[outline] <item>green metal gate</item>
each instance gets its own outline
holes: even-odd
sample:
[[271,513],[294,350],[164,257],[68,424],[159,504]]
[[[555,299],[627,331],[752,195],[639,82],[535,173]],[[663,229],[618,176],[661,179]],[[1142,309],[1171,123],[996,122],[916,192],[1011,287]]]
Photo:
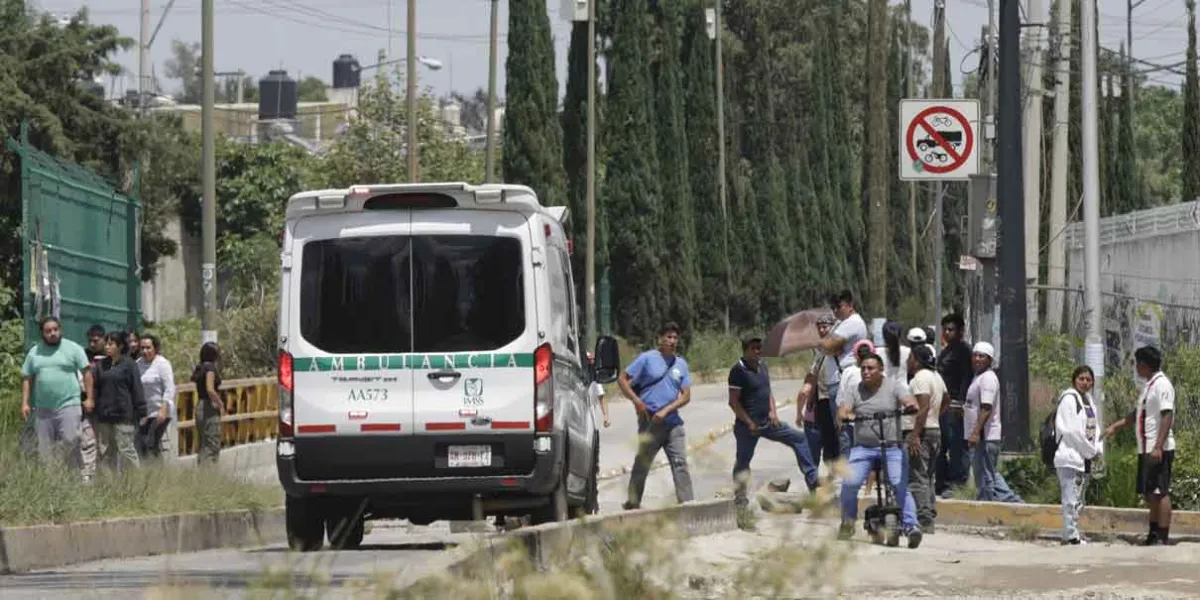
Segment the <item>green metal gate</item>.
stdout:
[[22,294],[26,347],[40,340],[37,321],[51,314],[62,321],[64,336],[85,345],[86,329],[95,323],[108,330],[141,330],[141,284],[138,265],[138,201],[118,193],[107,180],[93,171],[58,159],[29,145],[26,123],[22,123],[20,141],[7,139],[7,147],[19,155],[21,180],[23,271]]

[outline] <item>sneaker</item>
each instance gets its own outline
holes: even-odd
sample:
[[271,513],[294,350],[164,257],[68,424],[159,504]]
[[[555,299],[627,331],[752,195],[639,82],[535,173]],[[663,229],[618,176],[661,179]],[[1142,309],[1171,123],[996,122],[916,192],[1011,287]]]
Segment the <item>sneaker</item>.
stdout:
[[1087,541],[1080,538],[1071,538],[1073,539],[1066,540],[1061,543],[1064,545],[1087,545]]
[[636,510],[640,508],[640,505],[634,504],[627,501],[622,504],[622,508],[625,510]]
[[1146,539],[1139,545],[1143,546],[1153,546],[1162,545],[1162,542],[1157,535],[1152,533],[1147,535]]
[[842,522],[839,528],[838,535],[838,540],[849,540],[853,537],[855,529],[855,522]]
[[923,534],[921,529],[917,527],[913,527],[907,534],[908,544],[908,548],[913,549],[918,548],[923,538]]

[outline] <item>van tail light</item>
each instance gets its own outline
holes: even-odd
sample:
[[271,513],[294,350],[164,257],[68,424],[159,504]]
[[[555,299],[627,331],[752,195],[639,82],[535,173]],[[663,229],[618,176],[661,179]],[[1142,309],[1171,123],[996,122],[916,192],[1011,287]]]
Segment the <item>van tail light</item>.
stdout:
[[279,416],[278,420],[279,438],[283,439],[293,437],[294,416],[293,411],[294,378],[293,365],[293,358],[291,354],[285,351],[280,351],[278,366],[279,400]]
[[553,384],[553,353],[550,344],[546,343],[538,347],[534,354],[534,385],[535,431],[539,433],[547,433],[552,430],[553,422],[554,395]]

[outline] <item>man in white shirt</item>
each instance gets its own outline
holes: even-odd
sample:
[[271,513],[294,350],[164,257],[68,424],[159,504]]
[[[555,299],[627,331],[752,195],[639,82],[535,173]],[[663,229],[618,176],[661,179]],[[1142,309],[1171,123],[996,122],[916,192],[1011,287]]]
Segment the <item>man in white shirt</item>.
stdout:
[[992,369],[995,353],[993,345],[986,342],[978,342],[972,350],[972,365],[976,374],[968,389],[964,404],[964,428],[968,433],[968,443],[972,453],[972,469],[977,489],[977,500],[984,501],[1024,503],[1022,499],[1012,490],[997,469],[1001,446],[1000,389],[998,378]]
[[[839,373],[843,370],[857,365],[857,358],[854,354],[855,345],[860,341],[869,340],[868,328],[862,316],[857,313],[853,293],[847,289],[830,296],[830,308],[838,320],[832,332],[821,341],[821,350],[835,359]],[[853,424],[844,424],[839,433],[839,446],[843,455],[847,454],[853,442]],[[831,388],[831,404],[837,407],[838,401],[839,387]]]
[[926,344],[918,344],[913,347],[908,359],[908,372],[914,375],[909,383],[910,391],[918,403],[918,411],[916,415],[902,417],[902,428],[909,454],[909,489],[914,498],[918,521],[923,533],[933,532],[936,513],[935,474],[935,461],[941,440],[940,416],[949,403],[945,383],[935,369],[936,355],[932,347]]
[[1140,395],[1134,410],[1123,419],[1112,423],[1105,431],[1102,439],[1108,438],[1124,427],[1136,424],[1136,436],[1138,453],[1137,494],[1142,494],[1149,509],[1149,531],[1143,546],[1169,545],[1169,531],[1172,515],[1171,496],[1171,477],[1175,446],[1173,431],[1175,392],[1173,385],[1161,371],[1162,357],[1160,350],[1151,346],[1145,346],[1135,351],[1136,370],[1139,377],[1149,382]]

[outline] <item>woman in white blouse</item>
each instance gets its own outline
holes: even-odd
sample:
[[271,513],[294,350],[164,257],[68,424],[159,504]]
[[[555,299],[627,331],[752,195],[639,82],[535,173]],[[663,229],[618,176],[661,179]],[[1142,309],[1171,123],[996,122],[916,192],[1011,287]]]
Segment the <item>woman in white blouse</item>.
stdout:
[[175,456],[175,441],[177,428],[175,422],[175,400],[176,390],[172,366],[168,360],[160,354],[160,343],[156,336],[142,335],[139,341],[139,355],[137,362],[146,399],[147,413],[139,420],[139,453],[145,457]]
[[1078,527],[1080,510],[1083,506],[1086,489],[1091,477],[1093,460],[1102,453],[1100,417],[1098,407],[1094,404],[1091,394],[1094,384],[1094,373],[1088,365],[1081,365],[1075,369],[1072,378],[1072,386],[1060,393],[1055,419],[1055,432],[1059,442],[1054,457],[1054,465],[1060,482],[1063,523],[1063,544],[1078,545],[1084,543]]

